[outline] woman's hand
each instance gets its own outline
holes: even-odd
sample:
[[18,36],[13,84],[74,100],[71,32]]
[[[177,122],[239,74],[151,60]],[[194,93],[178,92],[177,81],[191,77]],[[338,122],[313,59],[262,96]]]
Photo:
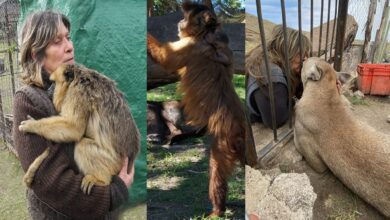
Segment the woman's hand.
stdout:
[[130,173],[127,173],[128,163],[128,159],[126,156],[126,159],[125,159],[121,170],[119,174],[118,175],[122,180],[128,188],[132,185],[134,177],[134,162],[130,170]]

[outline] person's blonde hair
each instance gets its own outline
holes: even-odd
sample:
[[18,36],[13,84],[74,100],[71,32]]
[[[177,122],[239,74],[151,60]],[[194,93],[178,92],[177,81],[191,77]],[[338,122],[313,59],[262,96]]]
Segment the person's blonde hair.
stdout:
[[[290,65],[290,72],[287,71],[287,66],[285,62],[284,42],[283,25],[276,25],[273,30],[271,36],[267,42],[267,46],[268,58],[269,62],[273,63],[277,65],[282,69],[286,76],[290,78],[292,83],[292,90],[294,95],[296,88],[299,83],[300,79],[296,76],[291,67],[291,64],[294,58],[300,54],[299,41],[299,31],[289,28],[286,29],[288,41],[287,43],[288,51],[288,58]],[[263,53],[261,45],[251,51],[248,55],[246,59],[246,72],[251,75],[264,84],[267,82],[266,73],[261,71],[264,68],[261,68],[263,57]],[[308,55],[311,47],[310,41],[307,37],[302,34],[301,36],[302,42],[302,56]]]
[[45,51],[48,45],[54,41],[57,36],[59,27],[62,22],[66,28],[70,31],[70,23],[67,17],[60,13],[48,10],[48,11],[37,12],[29,15],[22,28],[20,46],[21,44],[20,57],[21,64],[23,71],[21,77],[23,83],[30,85],[32,84],[41,87],[43,86],[42,71],[42,67],[41,63],[45,55]]

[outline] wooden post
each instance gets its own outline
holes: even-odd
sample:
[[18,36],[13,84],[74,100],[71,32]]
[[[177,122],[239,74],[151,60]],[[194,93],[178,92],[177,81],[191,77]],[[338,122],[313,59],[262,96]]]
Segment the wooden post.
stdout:
[[344,47],[344,40],[345,30],[347,18],[348,4],[348,0],[343,1],[339,0],[339,9],[338,14],[337,27],[335,49],[335,57],[334,68],[337,72],[341,70],[342,62],[342,58]]
[[5,146],[7,146],[6,141],[6,123],[4,115],[3,106],[2,102],[1,89],[0,90],[0,128],[2,133],[3,139],[3,143],[4,141]]
[[379,45],[379,47],[377,51],[377,62],[379,63],[383,62],[383,59],[385,55],[387,43],[388,34],[390,29],[390,21],[388,21],[386,26],[383,32],[382,31],[381,41]]
[[154,4],[154,0],[147,0],[147,8],[148,12],[147,10],[148,16],[149,17],[153,16],[153,10]]
[[365,39],[363,45],[363,49],[362,54],[361,63],[367,63],[367,60],[368,52],[370,44],[372,27],[375,13],[376,13],[377,0],[371,0],[366,25],[365,35]]
[[14,52],[14,49],[11,44],[11,40],[10,29],[10,24],[8,16],[7,5],[5,5],[5,25],[7,37],[8,51],[9,62],[10,68],[11,77],[12,89],[12,95],[15,94],[15,84],[13,62],[12,52]]
[[383,11],[381,21],[379,28],[376,33],[375,44],[375,46],[373,52],[373,58],[372,62],[375,63],[376,63],[380,62],[379,53],[380,49],[380,45],[383,39],[384,38],[381,38],[385,29],[388,18],[389,12],[389,0],[386,0]]

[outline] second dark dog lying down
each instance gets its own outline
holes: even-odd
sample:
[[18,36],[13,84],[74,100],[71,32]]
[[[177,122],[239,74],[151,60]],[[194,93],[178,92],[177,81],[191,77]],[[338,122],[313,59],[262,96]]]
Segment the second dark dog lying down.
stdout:
[[329,168],[344,184],[367,202],[372,205],[387,217],[390,217],[390,135],[384,134],[375,130],[354,117],[349,107],[345,102],[336,85],[337,76],[335,71],[330,65],[320,58],[310,58],[303,64],[302,75],[302,81],[304,85],[304,91],[301,99],[296,106],[296,116],[294,128],[294,135],[296,148],[305,158],[310,165],[315,171],[320,173],[325,171]]

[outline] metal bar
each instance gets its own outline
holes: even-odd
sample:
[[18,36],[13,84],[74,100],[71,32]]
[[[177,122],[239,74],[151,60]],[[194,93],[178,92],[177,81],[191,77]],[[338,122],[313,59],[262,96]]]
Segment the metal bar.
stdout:
[[301,67],[303,62],[303,58],[302,41],[302,23],[301,14],[302,16],[301,9],[301,0],[298,0],[298,18],[299,34],[299,42],[298,40],[300,52],[300,61]]
[[336,19],[337,15],[338,5],[338,0],[336,0],[335,3],[335,10],[333,24],[333,28],[331,41],[330,50],[330,57],[329,57],[331,60],[332,56],[333,45],[334,37],[335,29],[337,21]]
[[[245,145],[246,143],[245,154],[245,160],[246,164],[252,167],[255,167],[257,164],[258,159],[257,156],[255,141],[254,139],[253,132],[249,117],[248,108],[245,108],[245,112],[246,124],[246,135],[245,140],[246,138]],[[246,75],[245,82],[245,88],[248,88],[248,75]],[[245,101],[247,104],[247,96],[245,96]]]
[[292,128],[292,113],[291,115],[292,109],[292,86],[291,79],[292,78],[288,77],[290,72],[290,64],[288,51],[288,47],[287,43],[288,41],[287,30],[286,32],[287,26],[286,21],[285,4],[284,0],[281,0],[282,17],[283,25],[283,34],[284,38],[283,43],[284,41],[284,51],[286,68],[287,74],[286,72],[287,77],[288,87],[288,98],[289,96],[288,102],[289,116],[288,114],[289,122],[289,128]]
[[317,56],[320,57],[321,46],[322,34],[322,30],[323,16],[323,12],[324,0],[321,0],[321,9],[320,24],[320,31],[319,40],[318,51]]
[[[275,141],[273,141],[268,144],[263,148],[259,151],[258,156],[259,159],[257,160],[261,161],[274,149],[275,149],[276,146],[281,143],[287,138],[291,138],[291,136],[293,133],[293,129],[288,129],[288,130],[281,133],[280,136],[279,140]],[[289,139],[287,139],[288,142]]]
[[325,60],[327,60],[327,55],[328,49],[327,51],[328,45],[328,40],[329,30],[330,14],[331,0],[328,0],[328,8],[327,23],[326,39],[325,50]]
[[344,39],[346,23],[348,7],[348,0],[343,0],[345,1],[339,1],[339,7],[337,25],[336,39],[335,57],[334,68],[337,72],[341,70],[342,63],[342,59],[344,46]]
[[[310,21],[310,40],[312,46],[313,44],[313,0],[311,0],[311,6]],[[313,47],[311,47],[310,53],[310,57],[314,56],[313,55]]]
[[276,119],[275,100],[274,101],[273,85],[271,81],[270,69],[268,59],[265,35],[263,21],[262,15],[261,2],[260,0],[256,0],[256,2],[258,18],[259,27],[261,40],[263,48],[263,52],[264,60],[266,68],[268,82],[269,88],[269,92],[271,108],[272,121],[272,125],[274,137],[274,140],[277,141],[277,136]]

